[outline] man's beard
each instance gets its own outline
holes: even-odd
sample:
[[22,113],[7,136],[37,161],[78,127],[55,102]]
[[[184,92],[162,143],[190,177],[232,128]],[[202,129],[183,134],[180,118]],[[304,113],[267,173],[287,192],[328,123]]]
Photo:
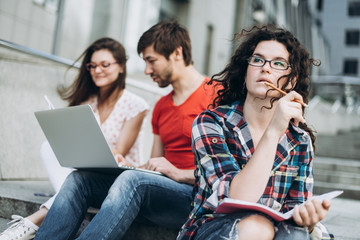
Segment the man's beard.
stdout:
[[171,84],[171,80],[173,72],[170,68],[169,66],[166,70],[165,68],[164,71],[158,75],[155,76],[159,79],[158,84],[158,85],[160,88],[164,88],[170,85]]
[[160,88],[164,88],[170,85],[171,81],[170,83],[170,78],[165,78],[167,79],[160,79],[159,83],[158,81],[158,85]]

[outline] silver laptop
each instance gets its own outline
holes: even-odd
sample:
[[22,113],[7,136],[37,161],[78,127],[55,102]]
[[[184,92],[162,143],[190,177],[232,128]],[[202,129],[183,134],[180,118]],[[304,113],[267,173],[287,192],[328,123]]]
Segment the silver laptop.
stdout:
[[96,119],[90,105],[81,105],[77,106],[48,110],[35,112],[36,117],[51,147],[61,166],[66,167],[70,167],[83,170],[107,172],[119,173],[124,170],[131,169],[162,175],[160,172],[152,171],[146,169],[123,166],[118,166],[110,148]]

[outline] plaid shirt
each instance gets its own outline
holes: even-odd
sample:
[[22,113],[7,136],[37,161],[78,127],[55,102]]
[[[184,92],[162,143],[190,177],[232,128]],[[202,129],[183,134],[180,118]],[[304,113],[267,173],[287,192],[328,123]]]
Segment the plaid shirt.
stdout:
[[[237,173],[243,169],[255,151],[251,137],[250,131],[242,113],[243,107],[238,101],[229,106],[222,106],[202,113],[194,120],[192,131],[192,147],[196,158],[195,183],[193,208],[188,219],[179,234],[178,239],[193,239],[198,228],[203,224],[218,216],[224,216],[214,212],[221,201],[229,196],[230,183]],[[265,190],[258,203],[262,204],[284,213],[292,209],[295,205],[303,203],[312,196],[313,184],[313,172],[312,168],[313,150],[309,135],[301,129],[290,124],[284,135],[279,140],[272,170]],[[332,235],[327,233],[326,229],[318,223],[313,238],[318,235],[317,239],[332,239]]]

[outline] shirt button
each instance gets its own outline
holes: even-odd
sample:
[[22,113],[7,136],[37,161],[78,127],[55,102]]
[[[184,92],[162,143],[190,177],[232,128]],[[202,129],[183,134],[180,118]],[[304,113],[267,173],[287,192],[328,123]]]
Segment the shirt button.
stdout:
[[219,141],[215,138],[212,138],[212,143],[217,143]]

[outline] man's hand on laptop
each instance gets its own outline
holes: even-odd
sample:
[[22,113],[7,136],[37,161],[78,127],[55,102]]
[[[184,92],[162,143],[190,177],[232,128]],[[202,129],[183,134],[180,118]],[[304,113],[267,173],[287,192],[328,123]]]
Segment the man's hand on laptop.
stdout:
[[163,157],[158,157],[154,158],[151,158],[146,165],[146,167],[145,168],[149,170],[156,171],[160,172],[176,181],[178,181],[178,175],[181,174],[178,168],[177,168],[165,158]]

